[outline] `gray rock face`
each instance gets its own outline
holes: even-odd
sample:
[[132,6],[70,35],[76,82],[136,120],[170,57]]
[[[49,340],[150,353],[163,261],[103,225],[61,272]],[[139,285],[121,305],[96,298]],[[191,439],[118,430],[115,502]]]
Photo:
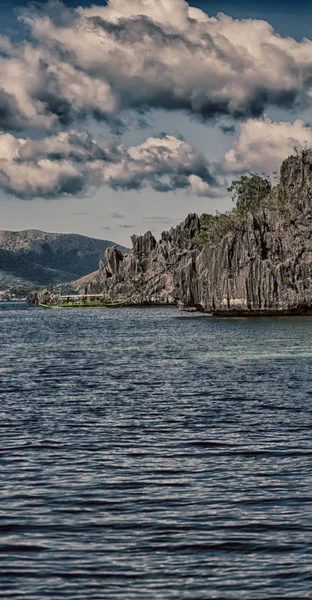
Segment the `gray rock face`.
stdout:
[[301,208],[292,214],[275,204],[276,189],[265,202],[253,203],[253,209],[241,215],[232,229],[217,241],[201,246],[196,238],[203,228],[199,218],[193,214],[176,228],[162,234],[161,239],[157,242],[150,232],[142,236],[132,238],[133,248],[125,257],[114,247],[106,251],[106,266],[101,262],[99,274],[89,287],[89,293],[104,293],[108,300],[150,304],[177,302],[183,310],[199,310],[219,315],[312,314],[312,150],[306,150],[301,156],[288,158],[282,165],[279,192],[280,202],[296,203]]
[[32,292],[28,295],[27,300],[30,304],[35,304],[54,305],[58,303],[59,296],[45,288],[46,289],[41,289],[37,291]]
[[189,297],[193,298],[194,304],[204,311],[222,315],[304,314],[312,313],[312,193],[311,185],[312,167],[312,153],[309,149],[300,157],[291,157],[284,162],[281,169],[280,194],[284,203],[297,203],[301,208],[293,217],[285,214],[282,209],[277,210],[273,203],[273,192],[265,204],[246,214],[237,224],[234,230],[225,235],[219,243],[205,246],[195,259],[192,271],[187,267],[182,265],[176,270],[174,279],[175,295],[180,301],[182,308],[188,309],[191,305]]
[[184,257],[190,257],[195,252],[199,250],[194,240],[200,229],[199,219],[197,215],[189,215],[186,220],[177,227],[163,233],[161,239],[157,242],[150,231],[141,236],[132,236],[132,250],[125,256],[115,247],[108,248],[105,253],[106,263],[100,262],[99,275],[89,284],[88,293],[102,293],[108,301],[122,301],[131,304],[168,304],[177,302],[173,295],[174,284],[172,280]]
[[285,229],[282,223],[275,220],[273,214],[267,211],[261,211],[255,215],[250,214],[241,222],[239,229],[229,234],[217,245],[204,248],[195,259],[192,269],[183,266],[175,272],[175,295],[180,301],[182,307],[186,309],[192,306],[191,296],[194,305],[206,312],[222,315],[266,314],[305,313],[312,312],[312,254],[311,235],[312,227],[311,216],[303,219]]

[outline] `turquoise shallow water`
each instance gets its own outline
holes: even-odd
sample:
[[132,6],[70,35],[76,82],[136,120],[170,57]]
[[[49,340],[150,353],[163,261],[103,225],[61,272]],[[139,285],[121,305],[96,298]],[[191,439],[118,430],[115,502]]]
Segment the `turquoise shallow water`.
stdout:
[[0,596],[5,598],[93,600],[174,599],[179,600],[285,598],[312,598],[312,434],[312,318],[222,319],[179,313],[175,308],[50,311],[21,304],[0,304],[1,351],[0,374]]

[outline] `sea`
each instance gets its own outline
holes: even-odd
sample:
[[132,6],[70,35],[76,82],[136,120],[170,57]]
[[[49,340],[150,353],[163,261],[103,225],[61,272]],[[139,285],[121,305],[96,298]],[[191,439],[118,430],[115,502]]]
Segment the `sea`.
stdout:
[[176,307],[50,310],[21,303],[0,303],[1,358],[0,367],[0,597],[9,600],[103,600],[312,599],[312,317],[251,318],[214,318],[208,315],[181,313]]

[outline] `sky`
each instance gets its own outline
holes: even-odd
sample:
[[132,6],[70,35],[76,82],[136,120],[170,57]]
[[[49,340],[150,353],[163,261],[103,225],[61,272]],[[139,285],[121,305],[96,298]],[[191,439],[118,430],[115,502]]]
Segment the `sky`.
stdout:
[[32,3],[25,0],[0,1],[0,187],[1,229],[19,230],[28,228],[77,233],[110,240],[129,246],[131,235],[151,230],[155,236],[181,221],[190,212],[203,213],[228,210],[232,204],[227,188],[231,181],[248,172],[272,173],[296,147],[312,145],[311,101],[312,97],[312,7],[303,2],[211,0],[115,0],[94,2],[73,0]]

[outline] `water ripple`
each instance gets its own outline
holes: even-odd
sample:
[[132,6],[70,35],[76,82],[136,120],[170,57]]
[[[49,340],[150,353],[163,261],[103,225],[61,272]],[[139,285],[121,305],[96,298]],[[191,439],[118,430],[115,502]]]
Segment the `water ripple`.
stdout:
[[312,597],[311,556],[312,525],[311,472],[312,318],[220,319],[179,313],[174,309],[127,309],[95,311],[45,311],[24,305],[0,304],[2,355],[0,367],[0,462],[0,596],[11,599],[140,600],[267,599],[307,599]]

